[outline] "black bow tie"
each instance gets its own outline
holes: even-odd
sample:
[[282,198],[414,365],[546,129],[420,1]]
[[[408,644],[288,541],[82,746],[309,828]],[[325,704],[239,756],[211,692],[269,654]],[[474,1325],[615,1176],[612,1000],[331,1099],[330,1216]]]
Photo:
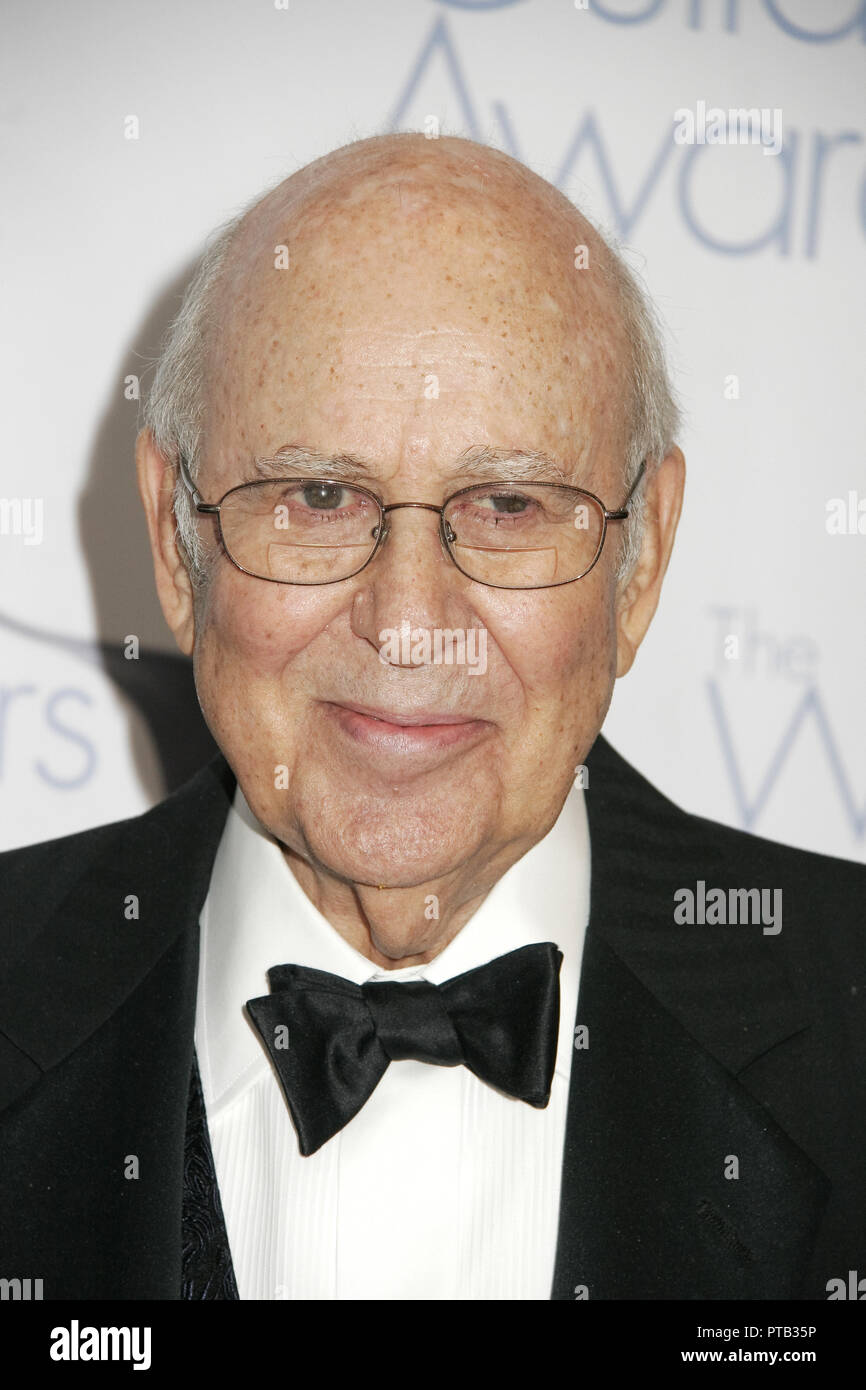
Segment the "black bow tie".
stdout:
[[358,1113],[377,1086],[392,1060],[413,1059],[441,1066],[464,1065],[484,1082],[539,1109],[548,1104],[558,1040],[560,951],[552,942],[523,947],[437,986],[425,980],[368,982],[360,986],[330,973],[290,964],[268,970],[269,995],[248,1001],[247,1007],[277,1071],[305,1157],[315,1152]]

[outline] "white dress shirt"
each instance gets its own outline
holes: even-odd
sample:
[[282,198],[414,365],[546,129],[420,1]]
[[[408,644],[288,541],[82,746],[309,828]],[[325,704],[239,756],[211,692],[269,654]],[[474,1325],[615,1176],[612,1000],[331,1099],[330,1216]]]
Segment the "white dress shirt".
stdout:
[[[240,1299],[443,1300],[550,1299],[554,1270],[565,1124],[582,948],[589,907],[590,837],[582,790],[573,788],[553,829],[496,883],[481,906],[444,950],[430,964],[385,972],[350,946],[305,895],[276,842],[254,817],[238,786],[218,850],[202,916],[195,1040],[220,1195]],[[444,981],[521,946],[551,940],[562,950],[560,1035],[549,1105],[542,1111],[495,1091],[462,1066],[449,1068],[408,1060],[393,1062],[361,1111],[313,1155],[301,1157],[291,1116],[266,1050],[244,1009],[246,1000],[268,993],[267,969],[289,962],[332,972],[360,984],[372,979]]]

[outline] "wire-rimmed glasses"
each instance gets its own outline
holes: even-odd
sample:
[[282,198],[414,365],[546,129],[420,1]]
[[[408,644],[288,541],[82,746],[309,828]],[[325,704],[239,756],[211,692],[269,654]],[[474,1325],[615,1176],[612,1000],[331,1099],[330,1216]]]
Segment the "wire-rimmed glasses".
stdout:
[[462,574],[475,582],[500,589],[541,589],[572,583],[589,574],[602,553],[609,523],[625,520],[647,462],[643,460],[622,507],[609,511],[599,497],[587,490],[556,483],[491,482],[460,488],[439,506],[423,502],[384,503],[373,490],[327,477],[290,477],[246,482],[229,489],[217,503],[206,503],[197,492],[183,457],[179,458],[181,475],[198,513],[217,515],[224,552],[238,569],[254,577],[283,584],[320,585],[341,582],[360,573],[381,550],[390,532],[390,512],[413,507],[438,514],[441,547]]

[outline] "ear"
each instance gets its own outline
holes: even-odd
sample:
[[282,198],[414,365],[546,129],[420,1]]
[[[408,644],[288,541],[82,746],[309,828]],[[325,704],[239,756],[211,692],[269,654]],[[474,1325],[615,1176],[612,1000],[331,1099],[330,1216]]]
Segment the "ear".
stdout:
[[654,470],[646,483],[644,536],[639,557],[617,596],[617,678],[628,672],[656,610],[664,577],[668,566],[681,510],[685,479],[685,460],[681,450],[675,446]]
[[136,445],[136,466],[138,487],[146,517],[153,559],[157,591],[164,616],[181,652],[190,656],[194,646],[194,610],[192,585],[176,539],[176,524],[172,505],[175,481],[174,469],[157,447],[148,429],[139,434]]

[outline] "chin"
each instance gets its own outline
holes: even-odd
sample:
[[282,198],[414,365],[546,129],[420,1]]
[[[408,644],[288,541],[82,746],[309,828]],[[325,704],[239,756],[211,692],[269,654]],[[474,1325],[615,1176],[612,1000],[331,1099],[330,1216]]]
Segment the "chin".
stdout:
[[386,807],[375,808],[355,802],[332,817],[320,813],[310,822],[302,818],[306,842],[316,859],[331,872],[354,883],[406,888],[422,885],[443,877],[456,870],[471,858],[485,838],[484,829],[468,808],[451,805],[447,808],[421,806],[414,808],[392,802]]
[[329,871],[339,877],[358,885],[406,889],[419,888],[458,870],[472,855],[472,848],[465,845],[433,847],[427,844],[414,853],[404,845],[391,849],[387,845],[351,842],[343,835],[337,844],[330,842],[318,844],[312,836],[308,842],[317,860]]

